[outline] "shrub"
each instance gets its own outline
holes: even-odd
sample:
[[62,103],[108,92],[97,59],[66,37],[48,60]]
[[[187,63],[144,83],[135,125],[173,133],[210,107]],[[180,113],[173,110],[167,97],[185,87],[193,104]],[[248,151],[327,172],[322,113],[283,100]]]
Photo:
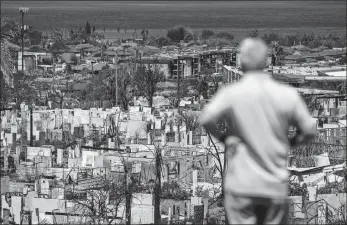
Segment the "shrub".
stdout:
[[211,30],[203,30],[201,36],[202,39],[207,39],[212,37],[213,35],[214,37],[214,32]]
[[179,26],[181,27],[176,27],[169,30],[168,30],[167,34],[167,38],[168,38],[173,42],[174,42],[178,43],[182,41],[187,42],[189,42],[197,39],[195,33],[194,35],[193,31],[188,28],[187,28],[183,26]]
[[165,182],[162,187],[162,191],[161,198],[164,199],[185,200],[187,199],[191,196],[190,192],[187,191],[181,188],[179,184],[177,182],[173,181],[174,182]]
[[234,36],[231,34],[227,32],[220,32],[215,36],[218,38],[225,39],[230,41],[234,40]]

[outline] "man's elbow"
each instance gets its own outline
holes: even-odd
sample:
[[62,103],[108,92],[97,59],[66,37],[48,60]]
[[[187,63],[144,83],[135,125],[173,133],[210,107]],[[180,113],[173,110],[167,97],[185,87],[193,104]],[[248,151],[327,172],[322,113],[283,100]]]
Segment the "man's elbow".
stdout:
[[305,134],[307,135],[305,135],[307,140],[311,140],[315,138],[317,133],[316,134],[316,130],[312,129],[310,130]]
[[307,129],[306,131],[301,134],[303,139],[303,142],[308,142],[312,140],[316,137],[316,133],[317,134],[315,129]]
[[209,121],[201,121],[200,123],[203,128],[208,132],[211,130],[211,125]]
[[202,115],[200,118],[200,122],[199,120],[200,125],[204,127],[205,129],[205,126],[209,124],[210,122],[210,118],[205,115]]
[[210,131],[213,130],[213,123],[210,119],[203,117],[202,119],[201,117],[200,123],[203,128],[208,132],[212,132]]

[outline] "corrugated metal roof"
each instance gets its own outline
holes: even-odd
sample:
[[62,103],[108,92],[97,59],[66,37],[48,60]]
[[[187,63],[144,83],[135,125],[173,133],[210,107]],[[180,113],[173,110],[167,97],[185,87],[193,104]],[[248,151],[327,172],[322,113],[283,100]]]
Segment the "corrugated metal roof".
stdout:
[[318,89],[304,88],[296,88],[300,93],[305,94],[339,94],[339,91],[327,90]]
[[346,71],[335,71],[331,72],[327,72],[324,74],[327,74],[329,76],[337,76],[346,77]]

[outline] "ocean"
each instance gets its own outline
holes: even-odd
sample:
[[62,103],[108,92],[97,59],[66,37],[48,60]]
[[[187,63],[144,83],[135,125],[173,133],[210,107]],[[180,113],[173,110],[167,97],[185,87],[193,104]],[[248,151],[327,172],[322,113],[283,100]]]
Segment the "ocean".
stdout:
[[346,34],[346,5],[345,1],[259,1],[214,1],[127,1],[123,2],[117,1],[35,1],[1,1],[1,18],[10,17],[20,20],[19,7],[29,7],[30,11],[25,16],[26,24],[31,25],[36,29],[49,32],[53,27],[60,28],[73,28],[84,27],[87,20],[100,31],[106,30],[108,36],[117,35],[116,28],[127,28],[127,35],[131,35],[135,29],[140,30],[144,28],[149,29],[150,35],[160,35],[168,29],[178,25],[185,25],[193,30],[212,29],[218,31],[227,31],[233,33],[246,33],[254,29],[264,32],[272,31],[289,33],[298,32],[311,32],[321,34],[329,33]]

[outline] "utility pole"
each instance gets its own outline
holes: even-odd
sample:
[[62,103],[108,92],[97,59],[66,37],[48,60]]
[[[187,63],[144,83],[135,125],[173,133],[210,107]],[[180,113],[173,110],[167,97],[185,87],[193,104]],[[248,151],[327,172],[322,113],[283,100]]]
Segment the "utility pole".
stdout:
[[[177,98],[178,104],[177,102],[178,106],[178,114],[180,117],[180,72],[179,74],[180,66],[180,56],[178,56],[177,61]],[[178,142],[180,142],[180,122],[178,118],[177,130],[178,134]]]
[[4,166],[5,172],[7,175],[8,167],[8,145],[7,138],[5,138],[5,142],[6,144],[4,152]]
[[30,105],[30,146],[33,147],[33,106],[34,108],[33,104],[31,107]]
[[120,122],[119,124],[120,118],[120,111],[118,114],[117,124],[116,125],[115,131],[116,129],[116,134],[115,147],[118,151],[119,149],[119,130]]
[[179,79],[180,73],[179,74],[180,64],[180,56],[178,56],[177,63],[177,94],[178,104],[178,108],[179,110],[180,96],[180,77]]
[[272,62],[273,60],[274,55],[273,46],[272,49],[272,55],[271,59],[272,69],[272,77],[274,73],[273,68],[274,64],[273,66],[274,63]]
[[127,160],[126,163],[124,160],[124,176],[126,184],[126,189],[125,193],[126,201],[126,207],[125,211],[126,215],[126,225],[131,225],[131,194],[132,196],[131,189],[131,177],[130,175],[131,171],[129,172],[127,164]]
[[28,12],[29,10],[29,8],[25,7],[20,7],[19,10],[20,14],[21,12],[22,27],[21,31],[21,35],[22,47],[21,45],[22,49],[21,49],[22,51],[22,72],[24,72],[24,14]]
[[22,44],[21,48],[22,46],[21,51],[22,49],[22,72],[24,72],[24,11],[21,11],[22,18],[22,22],[21,37],[22,40],[21,41],[22,43],[20,44]]
[[[91,62],[92,68],[92,74],[93,86],[95,82],[94,70],[93,66],[95,62],[93,61]],[[93,106],[94,108],[95,100],[95,89],[94,91],[95,87],[94,85],[93,87]]]
[[161,192],[161,150],[159,146],[160,145],[156,146],[155,162],[156,174],[155,186],[154,193],[154,224],[161,224],[160,204]]
[[118,55],[116,55],[115,66],[116,64],[116,106],[118,106]]

